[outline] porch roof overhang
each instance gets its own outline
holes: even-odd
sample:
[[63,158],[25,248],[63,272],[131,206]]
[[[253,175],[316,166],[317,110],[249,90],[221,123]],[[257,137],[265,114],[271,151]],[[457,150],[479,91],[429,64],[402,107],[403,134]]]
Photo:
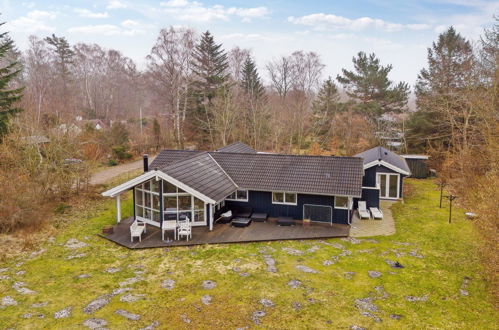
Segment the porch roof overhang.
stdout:
[[411,174],[411,173],[389,163],[385,161],[381,160],[377,160],[363,165],[364,169],[365,170],[374,166],[376,166],[380,165],[392,170],[396,172],[407,176]]
[[103,196],[108,197],[115,197],[132,188],[142,183],[151,179],[156,178],[156,180],[162,179],[180,188],[190,194],[205,202],[205,203],[214,204],[218,202],[183,183],[159,170],[151,170],[139,176],[121,184],[102,193]]

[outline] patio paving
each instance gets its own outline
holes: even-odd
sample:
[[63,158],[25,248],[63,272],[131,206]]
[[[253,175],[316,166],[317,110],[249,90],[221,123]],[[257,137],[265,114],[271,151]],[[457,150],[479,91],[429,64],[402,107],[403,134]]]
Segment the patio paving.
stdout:
[[[282,227],[277,225],[274,219],[270,219],[266,222],[252,222],[248,227],[242,228],[233,227],[228,224],[216,224],[211,232],[207,226],[193,227],[192,240],[186,241],[185,239],[174,241],[168,243],[161,240],[161,229],[147,224],[147,233],[143,233],[141,242],[136,238],[131,242],[129,228],[132,222],[132,218],[128,218],[113,226],[113,233],[109,234],[99,234],[104,238],[131,249],[197,245],[251,242],[282,240],[315,239],[322,239],[340,237],[348,237],[351,226],[340,224],[325,224],[313,223],[305,227],[300,224],[293,226]],[[173,232],[169,231],[164,234],[173,240]]]
[[379,220],[369,219],[359,219],[356,211],[352,220],[352,224],[350,232],[350,237],[359,237],[382,236],[387,236],[395,234],[396,230],[394,221],[391,210],[391,206],[397,201],[393,201],[382,200],[380,203],[380,208],[383,213],[383,219]]

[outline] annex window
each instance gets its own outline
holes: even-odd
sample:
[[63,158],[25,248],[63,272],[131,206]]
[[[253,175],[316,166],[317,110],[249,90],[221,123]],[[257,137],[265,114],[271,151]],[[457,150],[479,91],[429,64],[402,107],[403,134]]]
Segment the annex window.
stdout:
[[135,204],[136,216],[146,221],[151,221],[155,223],[159,223],[160,219],[160,213],[159,190],[159,183],[155,180],[151,180],[135,187]]
[[272,195],[272,204],[276,204],[297,205],[297,194],[295,193],[281,192],[273,192]]
[[334,207],[338,209],[349,209],[350,203],[350,198],[345,196],[335,196],[335,202]]
[[237,190],[226,198],[226,200],[239,201],[243,201],[247,202],[248,200],[248,191],[246,190]]

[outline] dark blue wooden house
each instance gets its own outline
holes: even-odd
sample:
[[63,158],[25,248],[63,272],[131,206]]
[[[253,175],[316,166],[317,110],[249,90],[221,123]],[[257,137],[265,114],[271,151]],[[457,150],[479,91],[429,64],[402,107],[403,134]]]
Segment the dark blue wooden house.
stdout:
[[290,217],[296,220],[308,219],[320,222],[350,224],[357,200],[366,200],[369,207],[378,206],[380,198],[397,199],[402,197],[403,185],[403,178],[410,174],[405,160],[392,152],[380,147],[369,150],[354,157],[342,157],[291,155],[268,153],[259,153],[243,143],[237,142],[212,152],[177,150],[163,150],[150,165],[145,158],[144,174],[103,193],[104,196],[116,197],[118,222],[120,218],[120,194],[133,189],[135,219],[160,227],[164,219],[173,219],[186,216],[191,220],[193,226],[207,226],[211,229],[220,215],[220,211],[242,209],[257,213],[264,213],[271,217]]

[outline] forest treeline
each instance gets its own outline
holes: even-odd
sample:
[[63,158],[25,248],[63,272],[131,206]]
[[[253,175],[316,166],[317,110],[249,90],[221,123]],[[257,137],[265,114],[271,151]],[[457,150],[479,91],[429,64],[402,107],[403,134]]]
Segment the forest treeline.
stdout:
[[[396,148],[402,153],[428,153],[441,180],[459,197],[463,206],[479,214],[478,226],[491,243],[489,249],[497,247],[499,213],[496,203],[498,180],[498,96],[499,26],[497,18],[494,25],[484,31],[479,41],[474,43],[464,38],[452,26],[440,34],[427,50],[427,65],[421,69],[413,89],[405,82],[396,82],[389,78],[392,67],[373,54],[360,51],[353,56],[351,65],[341,70],[336,77],[324,77],[325,64],[317,53],[299,50],[277,57],[258,68],[250,49],[225,49],[209,31],[199,33],[189,28],[168,27],[160,31],[142,69],[123,53],[94,44],[70,44],[64,36],[29,37],[29,48],[21,53],[7,32],[0,33],[0,231],[9,232],[42,219],[52,201],[64,200],[79,190],[90,174],[88,164],[92,161],[114,164],[143,152],[153,152],[161,148],[185,148],[212,149],[236,141],[245,142],[258,150],[329,155],[351,155],[381,143]],[[408,101],[412,91],[416,98],[416,109],[409,109]]]

